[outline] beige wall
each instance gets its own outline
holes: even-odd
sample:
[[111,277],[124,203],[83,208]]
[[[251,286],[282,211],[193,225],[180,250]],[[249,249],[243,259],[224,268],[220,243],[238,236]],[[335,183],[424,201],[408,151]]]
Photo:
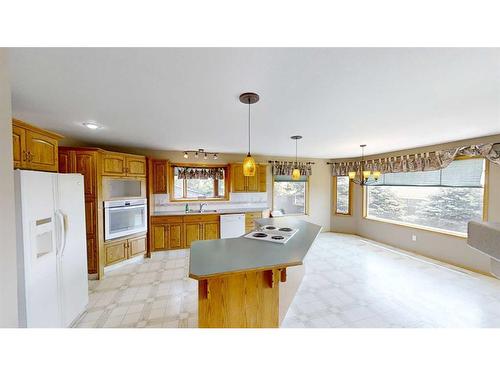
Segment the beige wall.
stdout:
[[[309,185],[310,190],[309,195],[309,215],[296,217],[322,226],[324,231],[330,231],[331,179],[330,167],[326,164],[327,160],[323,159],[304,159],[301,161],[314,161],[315,163],[312,168],[312,174]],[[149,156],[160,159],[167,159],[173,162],[193,162],[196,160],[192,156],[188,159],[183,158],[183,152],[175,151],[155,150],[127,147],[122,147],[102,145],[91,145],[112,151],[116,151],[125,152]],[[233,162],[241,162],[245,156],[244,154],[220,154],[217,160],[208,159],[206,163],[215,164],[225,164]],[[270,156],[258,155],[253,155],[258,163],[266,163],[270,160],[290,160],[290,158],[282,158]],[[269,208],[272,203],[272,187],[271,168],[268,168],[267,187]],[[92,146],[88,144],[83,144],[75,140],[64,138],[61,143],[62,145],[73,146]],[[200,163],[205,160],[199,159]]]
[[[467,246],[466,239],[458,237],[376,221],[362,218],[362,188],[355,185],[353,201],[354,205],[353,217],[343,217],[333,214],[331,218],[331,231],[352,233],[387,244],[466,268],[484,273],[489,273],[489,258]],[[500,222],[500,166],[491,162],[488,184],[489,190],[488,215],[489,221]],[[424,152],[455,147],[457,146],[491,142],[500,142],[500,135],[485,137],[414,149],[385,154],[373,155],[375,158]],[[417,237],[417,241],[411,241],[414,233]]]
[[11,98],[10,86],[8,78],[7,65],[7,54],[6,49],[0,49],[0,162],[0,206],[0,238],[2,238],[2,244],[0,250],[0,327],[17,327],[18,323],[17,306],[17,266],[16,255],[14,197],[12,154]]

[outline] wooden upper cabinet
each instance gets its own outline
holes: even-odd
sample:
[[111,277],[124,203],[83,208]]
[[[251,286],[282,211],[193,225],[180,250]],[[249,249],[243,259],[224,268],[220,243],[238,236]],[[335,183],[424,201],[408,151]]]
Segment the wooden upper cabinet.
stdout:
[[168,192],[167,187],[167,176],[168,164],[167,160],[151,160],[151,172],[149,178],[153,179],[152,180],[152,193],[157,194],[166,193]]
[[231,192],[265,192],[267,188],[266,183],[267,165],[257,165],[255,175],[251,177],[244,176],[242,164],[231,164]]
[[13,152],[14,168],[21,168],[23,163],[27,161],[26,158],[26,146],[25,139],[26,131],[22,128],[15,126],[13,126],[12,138],[13,142]]
[[13,128],[12,132],[14,168],[30,169],[35,170],[57,172],[59,167],[58,158],[58,141],[62,138],[60,135],[41,129],[17,119],[12,119]]
[[231,170],[232,188],[231,187],[232,192],[245,192],[246,190],[246,178],[243,173],[243,168],[242,164],[234,164],[231,166]]
[[105,175],[117,176],[121,176],[125,175],[126,171],[126,163],[124,154],[116,153],[111,153],[105,152],[102,157],[102,174]]
[[140,156],[136,157],[127,156],[126,159],[126,172],[128,176],[146,177],[146,161],[145,157]]
[[118,176],[122,177],[126,176],[135,177],[146,177],[146,158],[143,156],[137,156],[111,152],[104,152],[102,158],[102,175],[111,176]]
[[86,196],[95,196],[97,187],[96,184],[96,154],[91,151],[86,152],[82,151],[75,154],[75,172],[84,175],[84,191]]

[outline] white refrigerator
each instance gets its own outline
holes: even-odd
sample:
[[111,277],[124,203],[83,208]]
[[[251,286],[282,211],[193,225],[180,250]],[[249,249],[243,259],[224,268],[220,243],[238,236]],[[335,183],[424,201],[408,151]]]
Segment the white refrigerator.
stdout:
[[21,327],[69,327],[84,311],[88,302],[88,284],[84,194],[83,176],[79,174],[60,174],[46,172],[15,170],[15,177],[17,232],[19,319]]

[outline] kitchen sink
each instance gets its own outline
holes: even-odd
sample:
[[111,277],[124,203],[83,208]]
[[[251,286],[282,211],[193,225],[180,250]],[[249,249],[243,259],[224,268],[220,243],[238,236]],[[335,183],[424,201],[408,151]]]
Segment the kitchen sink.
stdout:
[[203,211],[197,210],[189,210],[188,213],[191,214],[209,213],[214,213],[218,212],[218,211],[214,209],[212,210],[208,209],[206,210],[201,210]]

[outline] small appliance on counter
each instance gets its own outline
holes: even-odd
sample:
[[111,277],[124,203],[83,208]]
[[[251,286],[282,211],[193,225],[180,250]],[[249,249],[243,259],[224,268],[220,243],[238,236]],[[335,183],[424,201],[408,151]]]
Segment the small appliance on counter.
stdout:
[[262,227],[257,230],[251,232],[244,236],[246,238],[267,241],[275,243],[284,244],[290,240],[300,229],[296,229],[287,227],[279,227],[272,225],[267,225]]

